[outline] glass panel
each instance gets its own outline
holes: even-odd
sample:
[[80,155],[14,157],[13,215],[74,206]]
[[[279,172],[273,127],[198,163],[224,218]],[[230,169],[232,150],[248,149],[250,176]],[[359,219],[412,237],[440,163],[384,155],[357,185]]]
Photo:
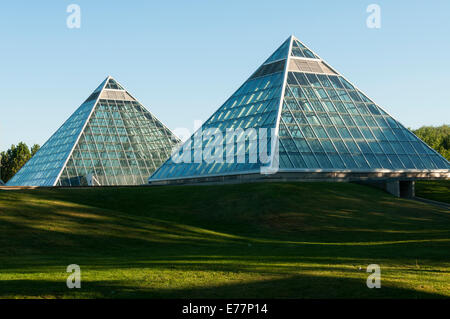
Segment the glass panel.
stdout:
[[[288,82],[300,84],[303,92],[294,94],[285,94],[285,101],[283,109],[293,109],[297,104],[305,113],[294,114],[297,123],[305,123],[305,117],[311,126],[303,125],[287,128],[291,135],[305,136],[317,161],[317,169],[333,166],[360,169],[380,169],[429,168],[433,169],[438,163],[442,168],[447,166],[446,160],[419,160],[419,154],[423,157],[430,149],[385,113],[341,76],[330,76],[297,72],[288,72]],[[305,147],[299,148],[301,155],[312,151]],[[309,160],[307,166],[311,167],[313,161]],[[339,159],[333,154],[337,149]],[[287,121],[295,123],[290,117]],[[354,156],[342,154],[349,152]]]
[[[11,185],[25,185],[52,186],[56,184],[65,186],[96,185],[141,184],[145,183],[148,177],[171,153],[172,147],[176,145],[178,140],[172,133],[137,101],[122,100],[124,94],[117,94],[118,100],[89,98],[82,104],[11,181]],[[107,78],[95,92],[98,98],[103,87],[110,90],[124,90],[113,78]]]

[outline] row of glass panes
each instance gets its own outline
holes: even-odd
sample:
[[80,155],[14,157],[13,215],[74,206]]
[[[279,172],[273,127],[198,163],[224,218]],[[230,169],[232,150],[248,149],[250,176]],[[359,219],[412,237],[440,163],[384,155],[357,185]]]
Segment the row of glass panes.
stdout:
[[96,159],[92,158],[92,160],[89,158],[81,158],[77,159],[76,156],[73,160],[73,167],[84,167],[93,169],[96,168],[102,168],[127,167],[125,166],[133,167],[135,166],[139,168],[143,168],[148,171],[149,171],[144,159],[143,161],[142,159],[138,160],[129,158],[120,160],[118,159]]
[[[426,150],[420,142],[398,142],[376,141],[375,140],[369,141],[361,139],[342,139],[338,138],[328,139],[320,139],[312,138],[306,140],[317,140],[323,145],[328,141],[332,141],[337,148],[338,152],[361,153],[374,153],[397,154],[409,154],[416,155],[427,154],[431,155],[435,153],[431,150],[427,149]],[[352,146],[352,148],[346,149],[343,142],[344,142]],[[328,147],[323,146],[328,151],[332,151],[326,148]],[[297,139],[296,136],[292,138]],[[286,137],[290,137],[288,134]]]
[[372,102],[369,98],[359,91],[351,84],[347,80],[341,76],[334,75],[318,74],[298,72],[288,72],[288,82],[291,82],[292,84],[304,86],[310,86],[318,88],[327,88],[344,89],[353,91],[357,91],[360,96],[361,101],[368,102]]
[[[341,76],[318,74],[295,72],[288,72],[287,82],[289,85],[300,86],[305,88],[310,87],[320,89],[327,89],[335,93],[331,93],[333,96],[338,94],[336,93],[341,91],[341,95],[345,96],[343,90],[350,94],[351,98],[355,100],[355,102],[359,102],[374,103],[361,92],[354,87],[347,81]],[[347,97],[345,97],[346,100],[351,100]]]
[[[372,104],[366,103],[356,103],[356,105],[351,102],[343,102],[334,100],[334,101],[323,99],[320,100],[311,98],[296,98],[289,96],[285,96],[285,102],[289,105],[292,110],[301,110],[307,112],[328,113],[332,113],[351,114],[356,115],[360,114],[365,115],[371,115],[375,117],[381,116],[385,116],[387,115],[382,115],[377,111],[371,111],[376,107]],[[395,127],[396,125],[394,120],[392,120],[391,124]]]
[[54,169],[50,168],[46,170],[32,171],[27,172],[18,177],[18,182],[25,180],[31,179],[32,180],[46,180],[59,173],[59,169]]
[[88,161],[86,161],[85,165],[75,165],[75,163],[69,162],[66,167],[67,171],[66,173],[68,177],[72,178],[78,176],[83,176],[90,173],[99,176],[103,175],[107,175],[111,172],[115,172],[113,176],[118,175],[123,175],[127,172],[133,171],[137,172],[140,171],[143,177],[147,177],[155,170],[149,169],[146,167],[139,167],[138,165],[128,166],[115,166],[111,165],[106,167],[102,166],[93,166],[93,164]]
[[[75,157],[69,161],[67,167],[71,171],[67,171],[68,177],[73,177],[82,176],[92,172],[97,177],[103,176],[107,177],[107,169],[113,169],[115,161],[113,160],[103,160],[99,161],[88,159],[90,158],[80,160]],[[117,166],[121,175],[124,175],[126,171],[131,169],[134,167],[138,170],[138,162],[134,160],[124,160],[126,161],[121,161],[119,166]],[[140,168],[142,171],[141,179],[150,174],[154,171],[154,169],[150,169],[146,166]]]
[[[128,174],[122,175],[112,175],[111,176],[109,172],[108,175],[101,175],[96,177],[96,180],[102,185],[116,185],[137,184],[145,184],[146,182],[141,175]],[[86,177],[80,176],[72,177],[68,177],[64,172],[58,182],[57,186],[87,186],[87,181]]]
[[[284,110],[282,117],[286,123],[295,123],[304,124],[306,123],[322,125],[326,124],[328,125],[332,124],[336,125],[336,128],[340,127],[340,133],[344,135],[343,137],[349,138],[353,137],[370,139],[373,138],[381,140],[397,141],[408,140],[415,140],[415,137],[408,131],[403,128],[390,128],[394,126],[399,127],[389,116],[383,116],[355,115],[341,115],[325,114],[304,113],[300,111],[291,112]],[[323,131],[323,136],[317,136],[320,137],[326,137],[325,131]],[[288,105],[284,105],[285,109],[289,109]]]
[[[354,103],[350,101],[346,101],[334,98],[335,99],[328,99],[328,96],[326,97],[317,98],[317,96],[311,97],[311,94],[305,94],[299,93],[294,94],[290,91],[297,92],[301,87],[288,86],[287,91],[285,96],[286,102],[292,104],[293,108],[306,111],[327,112],[356,114],[360,113],[365,115],[369,115],[371,114],[375,116],[379,115],[383,115],[379,109],[374,104],[370,103],[358,102]],[[295,101],[297,105],[293,105]]]
[[75,167],[69,164],[64,170],[62,177],[69,178],[73,178],[79,176],[85,176],[88,174],[94,174],[98,177],[104,176],[114,178],[114,177],[129,174],[140,175],[140,174],[144,175],[148,174],[146,169],[133,168],[111,167],[103,169],[102,167],[95,167],[97,168],[89,167]]
[[[426,154],[433,155],[434,152],[423,147],[420,142],[415,141],[413,142],[396,142],[390,143],[386,141],[368,141],[361,139],[342,139],[338,138],[330,139],[326,138],[320,139],[314,137],[310,138],[292,137],[297,142],[297,146],[303,144],[305,147],[298,149],[301,151],[309,151],[306,147],[306,145],[318,145],[315,147],[311,147],[313,151],[339,152],[356,153],[374,153],[397,154],[404,154],[419,155]],[[282,132],[280,132],[280,138],[291,138],[291,136],[286,128],[281,128]]]
[[227,100],[219,109],[233,107],[237,105],[238,100],[242,101],[242,96],[247,94],[269,89],[275,86],[281,86],[283,80],[282,75],[284,74],[280,72],[262,77],[257,78],[248,80]]
[[293,123],[294,119],[299,123],[303,124],[320,125],[352,126],[363,127],[371,127],[385,129],[389,128],[394,130],[403,129],[402,127],[398,128],[399,126],[388,125],[387,122],[390,122],[387,116],[355,115],[336,113],[329,113],[309,112],[311,111],[304,112],[300,110],[292,110],[291,107],[286,104],[282,112],[283,119],[288,123]]
[[282,59],[284,60],[277,61],[273,63],[267,64],[265,64],[261,66],[253,73],[249,79],[252,79],[262,77],[284,71],[286,62],[286,59]]
[[[143,145],[150,146],[154,147],[154,145],[164,147],[167,143],[172,141],[170,139],[164,136],[158,137],[156,138],[141,134],[131,135],[114,135],[113,132],[108,131],[107,134],[93,134],[88,131],[84,138],[88,143],[93,142],[99,143],[99,145],[109,145],[113,143],[121,142],[123,146],[134,145]],[[110,130],[114,130],[111,127]]]
[[170,140],[170,139],[164,137],[164,138],[153,139],[147,136],[140,136],[138,135],[134,136],[122,135],[118,136],[110,134],[106,135],[101,134],[97,135],[93,135],[88,132],[83,136],[83,141],[86,141],[88,143],[95,143],[100,145],[99,150],[105,149],[107,144],[108,145],[119,143],[122,143],[122,148],[126,149],[130,148],[130,145],[141,147],[143,145],[150,150],[156,148],[165,147]]
[[259,102],[254,104],[245,105],[231,109],[220,112],[215,113],[211,119],[206,124],[211,125],[214,123],[240,118],[243,118],[276,110],[278,110],[279,94],[281,92],[277,91],[278,95],[272,95],[270,99],[263,102]]
[[[163,149],[167,148],[166,144],[157,142],[149,143],[143,143],[135,142],[131,143],[127,142],[122,144],[118,144],[117,142],[113,143],[93,143],[89,142],[93,139],[85,139],[83,136],[83,140],[79,144],[80,149],[85,150],[98,150],[99,152],[112,151],[131,151],[134,149],[142,149],[146,150],[151,153],[153,151],[159,149]],[[85,143],[86,140],[89,143]]]
[[153,128],[156,130],[162,129],[154,123],[150,122],[151,120],[144,120],[135,118],[131,119],[126,117],[120,118],[118,112],[116,112],[110,116],[102,117],[104,115],[96,115],[91,118],[91,124],[97,126],[111,126],[114,121],[117,127],[122,127],[127,126],[130,128],[139,128],[150,123],[152,123]]
[[267,102],[275,98],[280,96],[281,87],[276,87],[272,88],[259,92],[264,94],[262,97],[257,99],[251,99],[253,95],[244,95],[241,100],[234,105],[233,108],[223,108],[219,110],[215,113],[211,119],[213,121],[221,121],[227,119],[231,116],[236,117],[240,114],[243,116],[241,113],[248,115],[257,112],[263,112],[268,106]]
[[[273,128],[275,125],[275,121],[277,116],[277,112],[272,112],[267,114],[267,116],[250,118],[246,120],[245,119],[241,119],[233,121],[220,123],[214,127],[215,131],[222,134],[222,138],[225,140],[229,130],[237,130],[239,129],[246,130],[250,128],[256,129],[261,128]],[[203,130],[203,136],[198,137],[199,132],[196,133],[197,135],[191,137],[191,142],[195,141],[195,136],[202,139],[204,148],[208,140],[206,134],[209,134],[211,132]],[[215,136],[211,136],[210,139],[216,138]]]
[[289,48],[290,40],[288,39],[262,64],[267,64],[278,60],[287,58]]
[[359,169],[379,169],[383,168],[388,169],[409,169],[442,168],[443,162],[437,155],[431,155],[415,156],[403,154],[398,155],[372,154],[363,154],[333,153],[298,153],[280,152],[280,162],[282,168],[309,168],[313,169],[332,168]]
[[[142,159],[92,159],[89,157],[85,157],[73,156],[68,162],[67,167],[76,168],[78,171],[81,170],[106,169],[119,167],[123,170],[128,169],[139,169],[147,171],[145,172],[150,172],[154,171],[153,165],[146,160]],[[155,161],[159,163],[162,161],[161,160]]]
[[144,158],[141,154],[132,152],[104,152],[100,153],[96,151],[89,151],[77,150],[75,154],[80,154],[80,158],[92,158],[93,160],[97,159],[102,160],[106,160],[112,157],[113,155],[113,158],[120,159],[129,160],[139,158]]
[[34,171],[22,174],[18,177],[17,182],[20,184],[21,181],[30,180],[46,180],[52,177],[56,174],[56,176],[59,172],[59,170],[55,169],[50,169],[52,170],[42,171]]
[[170,143],[170,138],[165,134],[161,133],[158,129],[159,134],[153,134],[154,132],[144,127],[140,128],[130,128],[126,126],[122,127],[106,126],[95,126],[90,123],[85,129],[85,133],[91,135],[104,135],[109,137],[116,141],[118,137],[122,138],[125,137],[130,139],[141,140],[145,142],[162,141],[160,142],[166,143],[168,140]]
[[279,97],[280,90],[281,89],[277,88],[270,91],[272,92],[267,96],[268,100],[267,100],[262,103],[258,103],[254,104],[244,105],[240,107],[237,107],[231,110],[217,111],[212,117],[206,124],[214,127],[213,123],[230,120],[237,119],[245,119],[245,117],[272,111],[278,109],[277,101]]
[[207,175],[224,174],[222,173],[241,171],[239,172],[248,171],[252,171],[257,170],[261,165],[257,163],[188,163],[190,164],[184,163],[183,164],[169,165],[165,165],[157,172],[153,178],[162,178],[167,177],[169,178],[185,176],[185,177],[203,175]]
[[[99,178],[100,180],[99,181],[100,185],[117,185],[138,184],[144,184],[145,182],[140,179],[140,176],[128,175],[121,175],[123,176],[118,176],[114,179],[118,182],[115,184],[110,183],[106,178]],[[57,186],[87,186],[87,179],[85,178],[79,178],[79,177],[68,179],[70,178],[65,178],[61,177],[58,181],[56,185]]]
[[130,172],[126,172],[110,170],[106,170],[103,175],[102,171],[91,172],[93,171],[83,171],[82,175],[78,175],[72,174],[71,169],[66,168],[61,175],[58,184],[62,186],[73,186],[86,185],[87,183],[86,178],[85,180],[87,174],[95,174],[95,176],[100,185],[109,185],[132,184],[142,184],[147,183],[142,176],[145,175],[145,172],[141,172],[137,175]]
[[[395,129],[391,130],[383,129],[384,135],[381,132],[381,130],[376,128],[371,131],[375,133],[377,139],[396,140],[393,133],[393,131],[399,140],[405,139],[414,140],[415,138],[406,130],[399,125],[393,119],[388,116],[377,116],[363,115],[365,116],[357,115],[353,115],[352,117],[348,115],[342,115],[343,122],[338,115],[333,116],[330,113],[330,117],[334,120],[333,123],[337,125],[352,125],[360,127],[366,126],[393,127],[401,127],[402,131]],[[327,115],[317,113],[321,120],[327,119]],[[402,138],[401,134],[396,132],[402,132],[403,130],[408,138]],[[370,131],[367,129],[366,133]],[[302,120],[300,117],[300,123]],[[319,122],[314,124],[320,124]],[[385,134],[388,137],[384,137]],[[315,119],[317,120],[317,116]],[[298,111],[294,112],[297,113]]]
[[96,111],[100,113],[99,114],[111,112],[122,112],[122,115],[127,117],[140,119],[142,114],[146,113],[140,105],[140,104],[136,102],[126,101],[112,100],[108,100],[102,99],[98,104]]
[[140,103],[136,101],[128,101],[109,99],[100,99],[98,103],[97,110],[100,111],[127,111],[131,116],[131,114],[135,114],[139,115],[143,113],[147,113]]
[[235,152],[232,154],[237,154],[245,148],[245,152],[248,153],[250,149],[254,153],[259,154],[260,150],[265,150],[267,149],[270,153],[271,144],[271,140],[269,136],[266,140],[262,140],[256,139],[251,141],[247,138],[244,140],[239,141],[235,140],[230,141],[226,139],[220,143],[215,140],[210,140],[203,144],[203,147],[199,145],[195,145],[191,144],[191,148],[187,150],[179,149],[178,151],[178,155],[182,155],[185,152],[190,152],[194,157],[192,158],[198,158],[193,154],[202,154],[207,151],[211,149],[215,152],[222,147],[222,157],[224,160],[226,156],[229,156],[225,153],[232,150]]
[[[113,114],[107,110],[97,111],[96,112],[93,117],[92,126],[96,125],[109,126],[116,126],[119,132],[125,132],[124,129],[126,126],[128,134],[134,132],[143,134],[148,133],[153,135],[157,135],[164,136],[169,139],[168,133],[164,134],[161,132],[166,130],[162,125],[158,125],[158,122],[149,115],[148,120],[143,120],[142,114],[136,113],[136,118],[129,119],[130,117],[124,115],[127,113],[117,112],[113,112]],[[153,122],[154,128],[153,130],[147,128],[148,121]],[[102,115],[107,117],[107,119],[101,119]],[[109,113],[112,116],[108,116]],[[145,126],[142,124],[147,124]]]
[[218,129],[225,133],[227,129],[235,129],[240,128],[244,129],[270,126],[275,120],[277,116],[276,110],[271,112],[267,112],[260,115],[255,115],[243,118],[234,119],[224,122],[220,122],[211,124],[204,128],[205,130],[210,126]]
[[297,40],[294,40],[292,46],[291,56],[301,57],[312,58],[317,58],[313,53]]
[[307,137],[314,137],[314,134],[307,134],[313,131],[308,124],[310,124],[315,130],[317,137],[322,138],[326,138],[327,136],[334,137],[342,136],[344,138],[358,138],[373,139],[391,141],[412,141],[416,139],[410,132],[402,128],[391,128],[368,125],[364,123],[360,125],[355,124],[350,116],[347,120],[345,117],[339,121],[333,119],[333,121],[325,121],[321,116],[319,121],[317,116],[311,117],[304,114],[295,113],[285,109],[282,114],[282,120],[286,125],[295,124],[302,128],[301,133]]
[[[317,105],[319,107],[319,111],[356,113],[357,108],[361,113],[366,114],[381,115],[385,113],[374,104],[371,102],[366,102],[359,100],[355,97],[358,91],[350,91],[342,89],[326,88],[314,88],[307,86],[302,87],[295,84],[288,84],[288,89],[286,92],[285,96],[289,98],[294,98],[298,101],[302,101],[303,103],[308,100],[311,102],[305,106],[310,108]],[[320,100],[323,103],[316,103]],[[332,101],[335,103],[330,103]]]
[[118,84],[118,83],[111,79],[110,79],[107,84],[106,83],[105,89],[124,90],[125,89]]
[[[162,154],[163,158],[168,153],[166,149],[161,149],[157,151],[147,150],[147,153],[144,153],[137,148],[126,150],[108,151],[92,150],[92,148],[89,150],[84,150],[77,146],[76,150],[82,153],[82,157],[88,156],[92,158],[97,158],[104,159],[113,156],[114,158],[123,159],[130,158],[128,159],[141,158],[145,159],[150,158],[160,158],[159,154],[163,153]],[[143,151],[144,147],[140,146]]]
[[87,175],[90,174],[94,175],[97,180],[105,180],[109,182],[105,185],[115,185],[119,184],[117,178],[121,178],[119,177],[129,175],[139,176],[139,181],[145,180],[144,176],[149,176],[152,172],[145,169],[137,169],[133,170],[127,169],[123,169],[120,167],[113,168],[111,167],[107,169],[88,167],[90,168],[79,167],[75,167],[68,165],[64,170],[61,175],[61,179],[69,179],[86,178]]

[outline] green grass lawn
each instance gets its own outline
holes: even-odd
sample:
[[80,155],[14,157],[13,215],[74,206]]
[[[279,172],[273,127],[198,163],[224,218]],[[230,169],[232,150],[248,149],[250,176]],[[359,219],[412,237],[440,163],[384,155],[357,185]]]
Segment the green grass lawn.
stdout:
[[[347,183],[257,183],[219,186],[176,186],[121,188],[51,189],[0,191],[0,298],[208,298],[441,298],[450,296],[450,211],[423,203],[396,198],[378,189]],[[79,264],[82,271],[82,289],[67,289],[65,268],[70,264]],[[368,289],[366,285],[366,266],[378,263],[381,267],[382,289]]]
[[448,203],[450,204],[450,180],[439,180],[435,181],[417,181],[415,184],[416,192],[416,196],[422,197],[428,199]]

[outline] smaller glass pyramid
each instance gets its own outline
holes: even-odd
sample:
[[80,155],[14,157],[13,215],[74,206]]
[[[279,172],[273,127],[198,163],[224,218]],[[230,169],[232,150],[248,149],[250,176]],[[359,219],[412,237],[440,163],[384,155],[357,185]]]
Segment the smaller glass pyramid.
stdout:
[[173,147],[177,145],[179,139],[153,115],[147,110],[116,81],[111,77],[107,77],[100,85],[7,184],[9,186],[68,186],[91,185],[130,185],[145,184],[147,176],[154,172],[170,155]]

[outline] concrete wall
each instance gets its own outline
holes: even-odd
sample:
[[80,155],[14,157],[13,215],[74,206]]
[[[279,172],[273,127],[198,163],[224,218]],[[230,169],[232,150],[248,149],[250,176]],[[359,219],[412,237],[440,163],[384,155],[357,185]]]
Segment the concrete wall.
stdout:
[[389,193],[397,197],[400,197],[400,190],[399,181],[388,181],[384,183],[385,187],[385,190]]
[[369,181],[361,182],[361,184],[364,184],[381,189],[397,197],[408,198],[413,198],[415,195],[415,181],[411,180],[387,180],[383,181]]
[[[413,172],[409,171],[387,172],[349,172],[343,171],[329,172],[320,170],[312,172],[278,172],[274,174],[270,174],[266,175],[258,173],[252,173],[216,176],[208,176],[188,178],[184,178],[169,180],[151,181],[150,185],[175,185],[198,184],[215,184],[238,183],[269,181],[319,181],[342,182],[357,182],[373,184],[378,187],[387,190],[387,188],[394,190],[401,186],[396,187],[395,182],[403,181],[408,182],[416,180],[450,179],[450,171],[444,171],[440,172],[434,171],[419,171]],[[385,185],[389,182],[394,182],[394,185]]]

